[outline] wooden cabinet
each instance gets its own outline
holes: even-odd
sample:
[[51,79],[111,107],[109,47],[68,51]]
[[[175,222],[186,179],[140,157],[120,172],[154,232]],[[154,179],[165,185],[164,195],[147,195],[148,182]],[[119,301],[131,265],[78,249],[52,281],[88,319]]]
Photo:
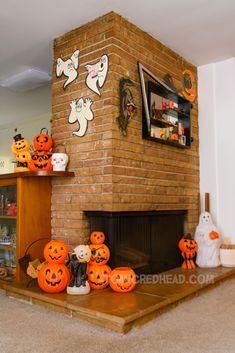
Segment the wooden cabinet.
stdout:
[[[64,176],[74,176],[73,172],[25,172],[21,173],[16,173],[0,175],[0,263],[8,269],[8,276],[4,279],[10,281],[15,279],[18,281],[22,281],[26,279],[26,275],[20,266],[18,261],[23,257],[28,246],[33,242],[38,239],[46,237],[50,238],[51,234],[51,177]],[[30,249],[30,254],[32,259],[38,258],[42,258],[42,250],[46,241],[38,241]],[[12,215],[12,206],[13,208],[16,202],[16,215]]]

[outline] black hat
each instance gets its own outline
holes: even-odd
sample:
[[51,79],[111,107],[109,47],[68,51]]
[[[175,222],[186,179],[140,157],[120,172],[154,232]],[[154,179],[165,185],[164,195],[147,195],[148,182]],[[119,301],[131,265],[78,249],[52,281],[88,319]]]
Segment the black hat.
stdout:
[[15,141],[16,142],[22,140],[23,138],[21,134],[18,134],[13,137]]

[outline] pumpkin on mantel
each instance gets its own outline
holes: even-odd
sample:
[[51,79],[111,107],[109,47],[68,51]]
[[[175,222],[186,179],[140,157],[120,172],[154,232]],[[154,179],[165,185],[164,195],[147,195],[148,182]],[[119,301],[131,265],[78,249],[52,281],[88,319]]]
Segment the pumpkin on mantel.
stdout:
[[[46,128],[42,128],[39,134],[38,134],[34,137],[33,142],[35,150],[40,151],[49,151],[51,150],[53,146],[53,142],[52,137],[48,134],[48,130]],[[44,132],[43,134],[43,130],[46,130],[45,134]]]
[[46,151],[36,151],[31,154],[31,161],[29,162],[29,166],[30,170],[35,171],[50,171],[52,170],[52,166],[51,162],[52,152]]

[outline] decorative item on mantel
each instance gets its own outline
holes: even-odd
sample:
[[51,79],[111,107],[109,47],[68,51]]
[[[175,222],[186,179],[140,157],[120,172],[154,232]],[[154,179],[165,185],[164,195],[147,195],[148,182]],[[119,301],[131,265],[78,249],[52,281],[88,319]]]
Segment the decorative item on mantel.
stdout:
[[119,88],[120,110],[120,115],[117,119],[121,133],[125,136],[127,135],[127,129],[130,119],[135,115],[137,108],[134,102],[133,95],[129,87],[134,85],[132,81],[128,78],[122,78],[120,79],[119,84]]
[[30,145],[29,141],[24,138],[21,134],[18,134],[14,136],[11,148],[12,151],[15,156],[17,163],[16,167],[14,168],[14,172],[22,172],[29,171],[28,165],[31,159],[31,155],[29,151],[30,149]]
[[87,264],[89,261],[91,256],[91,252],[89,246],[87,245],[78,245],[78,246],[74,248],[71,257],[71,269],[72,277],[70,282],[68,286],[67,287],[67,293],[71,295],[81,295],[88,294],[90,291],[90,286],[88,281],[87,270]]
[[195,267],[194,258],[198,249],[198,247],[197,243],[193,238],[191,234],[186,234],[188,235],[183,236],[179,242],[178,246],[182,253],[181,253],[184,260],[182,265],[181,268],[184,269],[195,269]]
[[[48,134],[48,130],[46,128],[42,128],[39,134],[38,134],[34,137],[33,142],[35,150],[31,155],[31,160],[29,164],[30,170],[35,171],[50,171],[52,170],[52,166],[51,161],[52,154],[51,150],[53,146],[53,142],[52,137]],[[44,133],[43,130],[47,130]]]
[[196,259],[196,263],[199,267],[206,268],[213,268],[217,267],[221,265],[219,251],[220,253],[221,238],[216,227],[213,223],[211,216],[209,212],[203,212],[200,216],[198,225],[196,229],[195,235],[195,239],[198,244],[198,250]]
[[68,154],[66,152],[66,148],[64,144],[58,144],[54,149],[54,151],[55,151],[57,150],[59,146],[63,146],[64,150],[64,152],[55,152],[53,154],[52,153],[52,158],[51,162],[53,167],[53,171],[65,171],[69,160]]

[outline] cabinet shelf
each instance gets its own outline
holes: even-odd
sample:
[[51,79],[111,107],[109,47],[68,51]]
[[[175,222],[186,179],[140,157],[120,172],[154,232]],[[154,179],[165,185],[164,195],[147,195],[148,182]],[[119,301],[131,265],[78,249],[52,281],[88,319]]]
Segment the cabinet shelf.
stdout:
[[146,82],[147,94],[147,107],[144,111],[143,122],[143,138],[160,143],[182,148],[189,148],[192,142],[191,135],[190,113],[192,106],[192,104],[184,98],[166,87],[169,87],[159,82],[150,80]]
[[16,247],[12,245],[6,244],[0,244],[0,250],[13,251],[17,250],[16,249]]
[[0,220],[3,219],[8,219],[6,220],[11,219],[15,219],[16,221],[17,217],[18,216],[10,216],[4,215],[0,215]]

